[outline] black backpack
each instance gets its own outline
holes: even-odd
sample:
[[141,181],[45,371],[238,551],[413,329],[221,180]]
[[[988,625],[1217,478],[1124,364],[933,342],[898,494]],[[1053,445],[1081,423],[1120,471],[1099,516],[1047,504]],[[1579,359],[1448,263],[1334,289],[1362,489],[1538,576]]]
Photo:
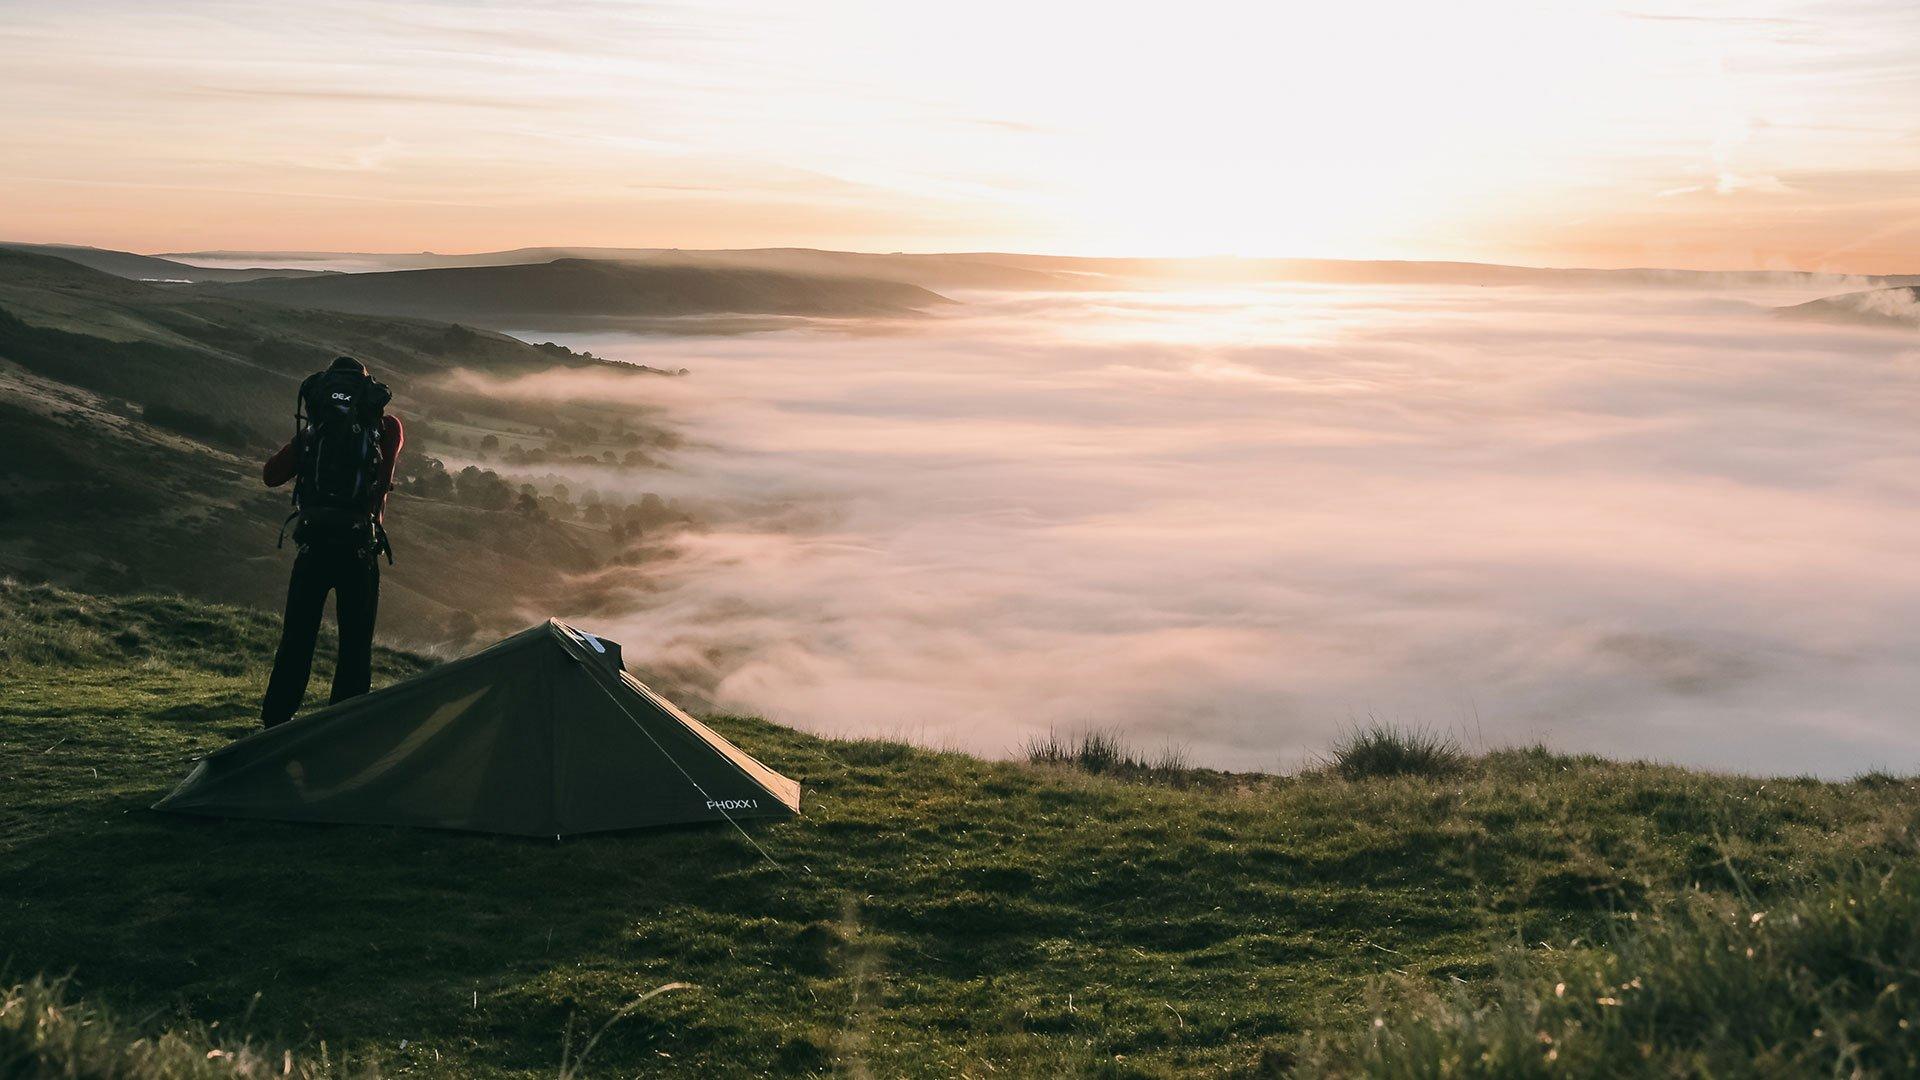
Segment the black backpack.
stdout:
[[294,539],[303,546],[318,544],[355,549],[369,555],[383,551],[392,563],[391,547],[372,510],[377,500],[383,454],[380,438],[385,405],[392,399],[388,388],[360,370],[335,368],[312,375],[301,384],[298,396],[295,443],[299,457],[293,494]]

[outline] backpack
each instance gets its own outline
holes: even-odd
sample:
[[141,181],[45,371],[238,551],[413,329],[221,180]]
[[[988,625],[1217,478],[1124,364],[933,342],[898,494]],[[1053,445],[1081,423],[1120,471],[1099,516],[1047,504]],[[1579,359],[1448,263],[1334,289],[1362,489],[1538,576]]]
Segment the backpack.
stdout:
[[383,454],[380,436],[385,405],[392,399],[387,387],[358,370],[328,369],[305,379],[298,392],[295,441],[299,456],[293,494],[294,539],[301,546],[320,544],[358,549],[369,555],[383,551],[392,563],[391,547],[372,509],[377,500]]

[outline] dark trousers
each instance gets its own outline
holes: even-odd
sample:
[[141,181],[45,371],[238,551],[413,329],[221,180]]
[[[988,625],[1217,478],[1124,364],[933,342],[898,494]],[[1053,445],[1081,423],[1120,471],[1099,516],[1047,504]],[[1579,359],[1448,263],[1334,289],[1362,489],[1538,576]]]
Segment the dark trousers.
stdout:
[[293,567],[287,597],[282,634],[262,708],[263,725],[270,727],[290,719],[300,706],[309,680],[319,627],[328,593],[334,593],[339,647],[330,701],[335,703],[366,692],[370,687],[372,637],[376,620],[380,577],[376,559],[351,548],[315,545],[301,548]]

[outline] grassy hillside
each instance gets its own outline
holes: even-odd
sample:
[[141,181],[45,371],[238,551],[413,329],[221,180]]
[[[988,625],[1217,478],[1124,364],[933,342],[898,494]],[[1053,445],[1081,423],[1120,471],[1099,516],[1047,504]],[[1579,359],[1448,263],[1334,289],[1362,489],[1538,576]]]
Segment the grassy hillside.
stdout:
[[[1920,786],[1881,776],[1846,784],[1718,776],[1520,749],[1467,759],[1358,742],[1331,768],[1289,778],[1193,773],[1168,766],[1091,776],[1057,743],[1052,766],[988,762],[881,742],[820,740],[751,719],[719,718],[716,727],[807,787],[801,818],[751,827],[770,859],[729,829],[666,830],[545,843],[417,831],[194,820],[146,812],[196,755],[248,730],[274,628],[263,615],[163,598],[112,599],[0,584],[0,952],[17,978],[72,975],[63,991],[28,985],[0,1009],[0,1072],[68,1076],[67,1061],[109,1061],[88,1076],[242,1075],[248,1061],[311,1075],[554,1076],[598,1034],[578,1075],[1156,1076],[1205,1074],[1442,1076],[1903,1074],[1913,1051],[1916,886],[1911,835]],[[419,669],[422,660],[381,653],[382,681]],[[129,1040],[168,1032],[168,1064]]]
[[291,277],[308,276],[320,271],[282,268],[207,268],[162,258],[122,251],[75,245],[0,242],[0,249],[59,258],[120,277],[144,281],[187,282],[214,281],[224,282],[241,281],[264,277]]
[[290,417],[292,397],[300,379],[343,353],[363,358],[403,397],[429,393],[433,380],[456,368],[512,375],[560,366],[595,366],[595,360],[560,349],[541,349],[505,335],[437,322],[308,311],[221,298],[124,279],[59,259],[0,248],[0,355],[46,376],[110,395],[217,412],[270,415],[277,435]]
[[[101,273],[62,260],[0,249],[0,572],[110,592],[169,590],[278,611],[293,550],[273,546],[288,505],[286,490],[269,491],[260,484],[259,462],[289,436],[298,381],[342,353],[362,357],[396,392],[393,408],[410,426],[402,472],[497,432],[538,447],[553,432],[590,426],[596,435],[568,437],[572,454],[627,454],[670,437],[641,412],[488,399],[444,381],[456,369],[506,376],[601,362],[556,346],[533,346],[499,334],[449,324],[315,312],[190,295]],[[460,499],[446,482],[437,488],[402,486],[389,511],[399,562],[383,580],[382,632],[426,645],[457,637],[456,626],[507,627],[522,597],[555,594],[566,578],[622,553],[605,526],[512,511],[502,500]],[[606,368],[636,379],[651,377],[622,364]],[[603,441],[617,427],[630,442]]]
[[435,394],[436,380],[457,368],[511,376],[560,366],[593,367],[601,362],[560,348],[540,348],[501,334],[437,322],[308,311],[212,297],[119,278],[60,259],[0,249],[0,356],[40,375],[108,396],[213,414],[230,414],[277,443],[291,424],[292,398],[301,378],[343,354],[364,358],[395,390],[398,402],[425,402]]
[[619,325],[621,320],[731,314],[855,317],[908,315],[948,301],[920,287],[899,282],[735,267],[637,264],[579,259],[559,259],[544,263],[428,269],[251,281],[199,287],[206,294],[327,310],[460,321],[501,328]]

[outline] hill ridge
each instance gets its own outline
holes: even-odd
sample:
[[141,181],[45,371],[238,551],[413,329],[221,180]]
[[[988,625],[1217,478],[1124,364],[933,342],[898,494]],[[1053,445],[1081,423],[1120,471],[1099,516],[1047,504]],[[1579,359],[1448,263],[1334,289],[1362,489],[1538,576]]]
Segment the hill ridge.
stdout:
[[0,241],[0,249],[59,258],[121,277],[145,281],[197,282],[203,281],[230,282],[266,277],[303,277],[329,272],[295,268],[215,268],[201,267],[163,257],[81,245],[32,243]]
[[211,295],[365,314],[422,317],[503,328],[608,323],[624,319],[727,315],[767,315],[848,318],[911,316],[951,300],[917,286],[871,278],[795,274],[772,270],[727,267],[663,266],[568,257],[538,263],[394,270],[196,286],[197,290]]

